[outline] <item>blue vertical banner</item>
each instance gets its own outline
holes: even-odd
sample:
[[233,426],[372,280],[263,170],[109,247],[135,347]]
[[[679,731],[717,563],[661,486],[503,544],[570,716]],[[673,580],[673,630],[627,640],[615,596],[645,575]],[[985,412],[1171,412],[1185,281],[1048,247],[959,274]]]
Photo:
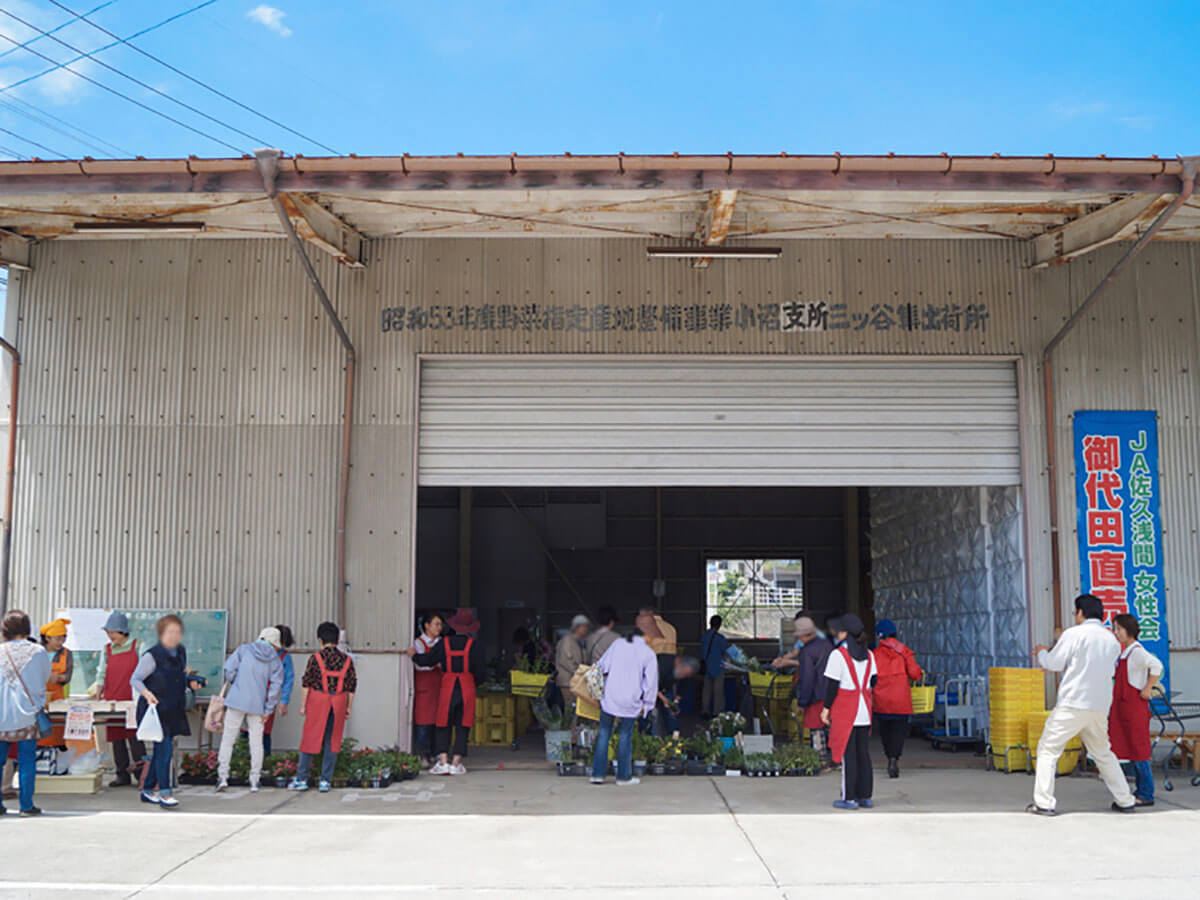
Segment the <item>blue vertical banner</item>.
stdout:
[[[1081,410],[1074,414],[1074,448],[1081,589],[1098,597],[1104,605],[1106,622],[1115,614],[1132,613],[1139,621],[1141,643],[1167,666],[1169,662],[1168,629],[1163,565],[1156,411]],[[1166,690],[1168,672],[1164,670],[1162,682]]]

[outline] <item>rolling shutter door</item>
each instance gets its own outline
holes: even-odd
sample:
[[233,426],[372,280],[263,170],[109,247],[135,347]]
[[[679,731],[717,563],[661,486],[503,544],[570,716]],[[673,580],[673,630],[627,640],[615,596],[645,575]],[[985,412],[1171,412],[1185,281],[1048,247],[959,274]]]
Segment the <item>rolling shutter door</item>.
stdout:
[[723,361],[710,359],[662,361],[516,358],[501,360],[436,358],[422,363],[419,432],[419,484],[434,486],[794,485],[798,486],[1007,485],[1019,483],[1019,420],[1015,365],[1006,361],[800,360]]

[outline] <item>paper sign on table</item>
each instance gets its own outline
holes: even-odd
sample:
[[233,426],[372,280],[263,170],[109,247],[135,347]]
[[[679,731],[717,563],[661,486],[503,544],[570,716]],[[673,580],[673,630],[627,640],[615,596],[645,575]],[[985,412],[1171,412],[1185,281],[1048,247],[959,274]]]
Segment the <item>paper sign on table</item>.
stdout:
[[86,741],[91,739],[93,726],[93,711],[91,707],[86,705],[70,705],[66,715],[66,722],[64,730],[64,741]]
[[133,730],[136,730],[138,725],[137,718],[137,703],[133,703],[126,709],[125,724],[125,728]]

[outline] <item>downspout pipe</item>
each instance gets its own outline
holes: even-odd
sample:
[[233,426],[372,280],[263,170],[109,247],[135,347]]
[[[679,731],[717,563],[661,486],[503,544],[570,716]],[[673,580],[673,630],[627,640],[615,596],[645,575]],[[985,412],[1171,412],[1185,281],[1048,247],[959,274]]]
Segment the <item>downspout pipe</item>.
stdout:
[[336,620],[342,628],[346,628],[346,532],[351,453],[352,419],[354,406],[357,353],[314,267],[278,193],[276,186],[281,150],[270,148],[255,150],[255,156],[266,193],[276,212],[284,232],[292,244],[321,305],[343,348],[345,355],[345,385],[335,547],[337,587],[336,604]]
[[2,543],[0,550],[0,617],[8,611],[8,602],[11,562],[12,521],[15,483],[15,462],[19,392],[20,354],[12,344],[0,337],[0,348],[9,354],[12,361],[10,406],[8,430],[6,477],[4,505],[4,521]]
[[1042,357],[1042,370],[1044,385],[1044,421],[1047,465],[1053,617],[1056,632],[1063,627],[1063,616],[1059,530],[1055,426],[1056,422],[1053,362],[1054,351],[1087,313],[1108,287],[1113,283],[1150,242],[1165,223],[1192,197],[1200,164],[1200,156],[1182,157],[1181,189],[1172,202],[1168,205],[1090,293],[1046,345]]

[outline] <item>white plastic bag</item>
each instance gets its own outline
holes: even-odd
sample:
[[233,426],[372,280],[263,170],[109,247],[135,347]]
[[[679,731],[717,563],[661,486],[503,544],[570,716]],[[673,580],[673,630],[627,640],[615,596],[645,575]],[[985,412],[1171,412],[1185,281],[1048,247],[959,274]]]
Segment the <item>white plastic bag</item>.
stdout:
[[149,705],[137,730],[137,737],[139,741],[156,743],[163,741],[164,736],[156,705]]
[[100,757],[96,750],[92,750],[79,755],[70,763],[68,770],[69,774],[76,775],[82,775],[91,774],[99,770],[100,766]]

